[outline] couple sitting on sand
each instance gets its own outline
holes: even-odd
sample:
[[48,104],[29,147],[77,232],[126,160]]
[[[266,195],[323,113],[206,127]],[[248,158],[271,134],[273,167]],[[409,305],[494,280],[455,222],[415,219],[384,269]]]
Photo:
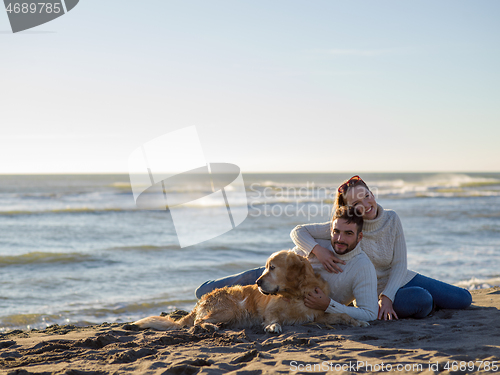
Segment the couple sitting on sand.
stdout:
[[[346,313],[356,319],[368,321],[378,319],[389,320],[403,318],[423,318],[430,314],[434,307],[448,309],[464,309],[472,303],[472,296],[467,290],[429,278],[407,269],[407,249],[402,226],[398,216],[393,210],[386,210],[376,203],[374,196],[364,181],[357,175],[339,185],[334,206],[336,210],[331,222],[301,225],[296,227],[290,234],[296,246],[293,251],[308,258],[314,268],[330,285],[331,292],[328,297],[319,288],[305,297],[304,303],[307,307],[333,313]],[[239,274],[205,282],[196,291],[197,298],[217,288],[233,285],[247,285],[254,284],[266,267],[260,267]],[[346,306],[355,300],[356,307]]]

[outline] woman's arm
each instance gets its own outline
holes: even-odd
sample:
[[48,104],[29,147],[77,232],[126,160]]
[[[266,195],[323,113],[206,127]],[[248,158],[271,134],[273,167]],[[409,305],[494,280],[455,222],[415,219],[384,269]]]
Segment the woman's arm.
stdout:
[[407,252],[406,243],[402,226],[402,225],[400,220],[396,213],[394,222],[395,230],[395,238],[393,246],[393,257],[389,279],[385,288],[381,294],[387,297],[393,302],[396,293],[401,286],[407,274]]
[[325,269],[329,272],[338,273],[343,271],[336,263],[346,264],[345,262],[336,257],[332,251],[325,248],[318,244],[316,240],[331,240],[331,225],[329,221],[325,223],[315,224],[308,224],[300,225],[294,228],[291,233],[291,237],[298,250],[296,250],[297,253],[309,258],[312,252],[322,264]]
[[296,226],[292,231],[290,235],[292,240],[297,247],[307,256],[310,254],[314,247],[318,244],[315,239],[325,239],[329,240],[331,237],[330,228],[330,222],[324,222],[326,223],[312,224],[307,224]]

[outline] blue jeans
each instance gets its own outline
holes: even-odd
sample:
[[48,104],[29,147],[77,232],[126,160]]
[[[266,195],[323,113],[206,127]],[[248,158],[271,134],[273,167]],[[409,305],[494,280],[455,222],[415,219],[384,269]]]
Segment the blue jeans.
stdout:
[[434,279],[417,274],[412,280],[398,290],[393,301],[393,308],[400,319],[409,317],[416,318],[424,318],[432,311],[434,303],[438,308],[445,309],[463,309],[469,306],[472,302],[472,297],[469,291]]
[[209,280],[204,283],[197,288],[195,292],[196,298],[200,299],[203,295],[210,292],[215,289],[220,288],[227,286],[240,285],[242,286],[255,284],[257,279],[261,276],[265,269],[263,265],[262,267],[251,269],[238,274],[229,276],[215,280]]

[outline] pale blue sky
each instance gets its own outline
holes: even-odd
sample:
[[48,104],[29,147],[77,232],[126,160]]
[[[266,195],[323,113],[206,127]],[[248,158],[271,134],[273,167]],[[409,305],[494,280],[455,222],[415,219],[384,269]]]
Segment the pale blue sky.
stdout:
[[180,128],[196,125],[207,161],[237,163],[243,172],[384,171],[500,171],[500,1],[406,1],[396,0],[336,1],[287,0],[117,1],[82,0],[65,16],[25,32],[12,35],[6,13],[0,10],[0,157],[0,173],[67,172],[127,172],[128,155],[143,143]]

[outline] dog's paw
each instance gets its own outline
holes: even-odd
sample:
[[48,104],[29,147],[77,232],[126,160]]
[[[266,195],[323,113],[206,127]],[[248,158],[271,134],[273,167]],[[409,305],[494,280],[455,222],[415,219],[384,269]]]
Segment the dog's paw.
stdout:
[[364,321],[358,321],[358,327],[366,327],[371,325],[368,322]]
[[282,328],[281,328],[280,324],[276,323],[272,323],[274,324],[267,325],[264,330],[265,330],[265,332],[280,334],[282,332]]
[[194,334],[202,334],[211,333],[215,332],[219,330],[219,327],[211,323],[199,323],[197,324],[196,324],[188,330],[189,333]]
[[219,327],[217,325],[210,323],[204,323],[200,325],[206,330],[210,332],[215,332],[219,330]]

